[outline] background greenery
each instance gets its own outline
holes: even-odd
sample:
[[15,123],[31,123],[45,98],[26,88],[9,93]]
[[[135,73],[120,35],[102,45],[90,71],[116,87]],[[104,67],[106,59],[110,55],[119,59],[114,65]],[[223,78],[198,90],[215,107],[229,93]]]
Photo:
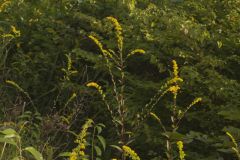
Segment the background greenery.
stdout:
[[[9,33],[11,24],[21,31],[21,36],[10,40],[1,36],[0,61],[0,88],[1,128],[7,128],[6,123],[15,122],[10,126],[18,130],[23,123],[28,122],[20,133],[26,145],[35,146],[48,160],[52,159],[62,152],[69,151],[75,147],[74,137],[69,131],[79,133],[82,125],[87,118],[92,118],[95,123],[102,123],[106,126],[101,134],[106,140],[107,146],[117,143],[113,125],[100,97],[96,92],[85,87],[87,82],[92,81],[99,82],[107,94],[111,94],[111,83],[110,78],[97,46],[87,36],[93,34],[104,44],[110,48],[116,48],[112,28],[104,18],[108,16],[116,17],[122,26],[124,37],[124,51],[128,51],[134,48],[140,48],[146,50],[146,55],[130,57],[127,63],[127,72],[126,93],[128,98],[129,110],[128,123],[130,129],[134,122],[133,118],[150,99],[171,74],[171,62],[174,58],[178,63],[180,70],[180,75],[184,80],[178,100],[180,107],[190,103],[194,97],[202,97],[203,101],[200,105],[191,109],[185,117],[178,134],[172,135],[184,140],[184,149],[188,160],[228,160],[236,159],[231,149],[231,143],[225,134],[226,130],[231,132],[238,142],[240,138],[240,74],[238,70],[240,66],[240,0],[203,0],[199,1],[189,0],[63,0],[12,0],[0,13],[0,34]],[[154,120],[147,118],[141,125],[141,129],[134,131],[133,142],[129,144],[143,160],[166,159],[164,149],[165,145],[159,128]],[[163,123],[168,124],[170,103],[167,95],[157,105],[155,111],[162,119]],[[78,72],[70,75],[68,80],[62,69],[67,67],[67,55],[71,57],[73,69]],[[108,160],[116,154],[116,150],[109,147],[99,157]],[[29,97],[15,88],[5,83],[6,80],[12,80],[28,93]],[[75,93],[76,97],[69,99]]]

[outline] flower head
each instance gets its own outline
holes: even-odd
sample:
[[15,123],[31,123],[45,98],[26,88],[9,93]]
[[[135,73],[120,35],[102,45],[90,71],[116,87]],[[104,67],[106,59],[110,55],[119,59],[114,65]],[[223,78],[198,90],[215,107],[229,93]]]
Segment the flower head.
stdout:
[[125,155],[126,156],[130,157],[132,160],[140,160],[140,159],[136,152],[129,147],[124,145],[122,148]]
[[109,16],[111,17],[108,17],[106,18],[112,22],[114,26],[117,39],[118,45],[119,50],[122,51],[123,46],[123,42],[122,29],[121,25],[119,23],[116,18]]
[[179,150],[179,154],[180,160],[184,160],[184,158],[186,155],[183,150],[183,142],[182,141],[178,141],[177,144]]
[[176,79],[178,76],[178,66],[176,60],[172,60],[173,66],[173,74]]
[[94,42],[99,48],[104,56],[107,56],[111,58],[113,57],[111,53],[103,48],[103,46],[101,42],[95,37],[90,35],[91,36],[88,36],[90,39],[94,41]]

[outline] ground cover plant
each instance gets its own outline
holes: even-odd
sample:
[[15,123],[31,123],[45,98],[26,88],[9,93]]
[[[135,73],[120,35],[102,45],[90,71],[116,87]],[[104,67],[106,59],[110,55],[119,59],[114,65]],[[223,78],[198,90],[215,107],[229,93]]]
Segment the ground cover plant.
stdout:
[[0,0],[0,7],[0,97],[0,160],[21,159],[52,160],[56,159],[85,160],[126,160],[130,159],[157,160],[184,160],[211,160],[220,159],[229,160],[240,159],[239,148],[240,129],[239,122],[240,90],[239,79],[240,20],[240,0],[204,0],[200,1],[186,0],[106,0],[102,1],[84,0],[66,0],[56,1],[42,0],[38,1],[24,0]]

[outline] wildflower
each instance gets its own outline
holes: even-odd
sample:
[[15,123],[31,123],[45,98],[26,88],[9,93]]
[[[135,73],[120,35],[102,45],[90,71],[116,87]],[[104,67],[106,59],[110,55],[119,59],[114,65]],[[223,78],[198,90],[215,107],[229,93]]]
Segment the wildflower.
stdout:
[[132,51],[130,51],[132,52],[128,54],[127,57],[131,56],[135,54],[145,54],[145,51],[142,49],[136,49]]
[[174,78],[168,81],[167,83],[168,85],[179,82],[183,82],[183,79],[179,77],[174,77]]
[[136,152],[134,151],[129,147],[124,145],[122,148],[124,152],[125,156],[127,156],[131,158],[133,160],[140,160],[140,159]]
[[102,44],[98,39],[93,36],[89,35],[91,36],[87,36],[91,39],[92,39],[99,48],[103,54],[105,56],[109,56],[111,59],[113,57],[111,53],[108,51],[104,49]]
[[91,82],[87,84],[87,87],[92,87],[96,88],[102,97],[105,98],[105,94],[104,94],[101,86],[94,82]]
[[77,160],[77,153],[73,151],[74,152],[71,152],[69,159],[70,160]]
[[12,31],[15,35],[16,37],[20,37],[21,33],[20,31],[15,28],[15,26],[11,26]]
[[178,78],[178,66],[176,61],[174,60],[172,61],[173,65],[173,73],[175,78]]
[[115,30],[117,39],[118,45],[119,50],[122,51],[123,46],[123,42],[122,29],[121,25],[119,23],[116,18],[112,17],[107,17],[107,19],[111,21],[113,23]]
[[[74,148],[70,156],[69,160],[77,160],[78,155],[79,156],[81,157],[85,156],[85,152],[84,151],[86,147],[85,144],[86,146],[86,137],[88,128],[92,125],[93,121],[90,119],[88,119],[82,127],[82,129],[80,133],[75,141],[76,144],[77,142],[78,146],[75,148]],[[85,160],[85,158],[82,158],[82,160]]]
[[180,160],[184,160],[184,158],[186,155],[183,150],[183,142],[182,141],[178,141],[177,144],[179,150],[179,154]]
[[174,85],[176,86],[172,86],[167,90],[169,91],[173,93],[173,94],[177,94],[177,93],[180,88],[178,85]]
[[194,99],[194,101],[189,105],[192,106],[202,101],[202,98],[198,98]]

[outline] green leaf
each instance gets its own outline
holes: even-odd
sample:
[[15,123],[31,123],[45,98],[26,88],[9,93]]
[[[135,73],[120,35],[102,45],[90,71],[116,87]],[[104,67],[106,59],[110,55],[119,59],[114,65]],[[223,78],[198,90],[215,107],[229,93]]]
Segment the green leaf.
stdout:
[[106,149],[106,142],[104,138],[102,136],[98,135],[97,136],[98,139],[102,145],[104,150]]
[[102,155],[102,151],[101,150],[98,146],[94,146],[96,152],[98,156],[101,156]]
[[6,129],[0,132],[6,135],[10,135],[15,134],[13,135],[18,135],[16,131],[10,128]]
[[122,148],[116,145],[110,145],[110,147],[114,148],[121,152],[122,152]]
[[36,160],[43,160],[43,157],[41,153],[37,151],[34,147],[27,147],[23,150],[25,150],[32,154]]
[[60,157],[69,157],[71,154],[71,152],[64,152],[62,153],[61,153],[57,156]]
[[102,131],[102,127],[100,126],[96,126],[96,128],[99,135]]
[[2,138],[1,136],[0,141],[0,142],[5,143],[11,144],[12,145],[17,146],[17,143],[11,138],[4,138],[6,137]]

